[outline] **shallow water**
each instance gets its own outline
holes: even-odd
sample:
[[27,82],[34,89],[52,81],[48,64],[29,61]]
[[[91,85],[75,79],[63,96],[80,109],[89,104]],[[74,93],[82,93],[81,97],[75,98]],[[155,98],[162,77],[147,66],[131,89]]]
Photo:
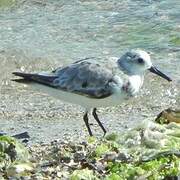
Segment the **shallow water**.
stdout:
[[[1,8],[0,15],[0,49],[17,50],[29,53],[36,57],[49,57],[61,58],[65,61],[90,56],[101,56],[105,55],[116,56],[120,56],[123,50],[134,48],[142,48],[154,53],[153,59],[156,59],[159,64],[171,63],[173,57],[173,65],[178,65],[178,59],[180,56],[180,27],[179,23],[180,13],[178,0],[163,0],[159,1],[147,0],[143,1],[123,0],[120,2],[114,1],[105,1],[81,0],[77,1],[41,0],[32,0],[30,1],[20,1],[11,8],[9,9]],[[166,70],[171,72],[171,67]]]
[[[68,109],[72,110],[72,114],[67,117],[74,121],[74,129],[78,128],[81,123],[81,115],[75,112],[77,107],[61,103],[51,99],[47,101],[47,97],[42,96],[28,90],[23,86],[10,82],[11,74],[12,71],[21,70],[33,71],[46,70],[69,63],[82,58],[95,56],[104,57],[119,57],[123,51],[133,48],[141,48],[151,52],[153,60],[163,71],[167,73],[173,78],[174,82],[170,84],[162,79],[149,75],[144,87],[139,97],[134,101],[124,106],[127,110],[122,110],[118,107],[111,113],[103,111],[104,116],[102,117],[109,127],[113,129],[119,130],[123,125],[118,118],[124,119],[130,125],[129,117],[130,113],[135,122],[144,118],[143,113],[146,116],[153,116],[162,109],[170,106],[175,107],[179,107],[180,103],[179,95],[180,59],[180,7],[179,0],[146,0],[142,1],[138,0],[120,0],[122,1],[110,0],[103,1],[93,0],[34,0],[10,0],[6,1],[0,0],[0,64],[1,68],[0,72],[1,80],[1,117],[0,123],[3,131],[12,133],[17,131],[26,130],[28,126],[33,127],[34,123],[41,123],[34,131],[38,131],[38,127],[42,129],[40,132],[45,132],[50,126],[52,129],[52,138],[62,131],[63,127],[70,132],[71,126],[68,130],[69,123],[66,123],[67,116],[62,113]],[[46,123],[43,130],[44,123],[42,121],[51,111],[55,120]],[[60,130],[54,134],[54,122],[60,118],[63,123],[58,127]],[[24,129],[20,124],[24,123]],[[132,108],[131,103],[136,107]],[[116,123],[121,125],[116,127]],[[117,114],[120,110],[121,115]]]

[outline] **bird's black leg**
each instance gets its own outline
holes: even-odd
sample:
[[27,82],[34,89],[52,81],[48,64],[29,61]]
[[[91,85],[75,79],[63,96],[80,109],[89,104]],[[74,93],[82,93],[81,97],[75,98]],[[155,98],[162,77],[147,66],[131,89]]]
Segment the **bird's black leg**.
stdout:
[[89,118],[88,120],[88,112],[86,112],[83,117],[83,119],[88,130],[90,136],[94,136],[93,135],[88,122]]
[[96,110],[98,109],[94,108],[92,114],[99,125],[103,131],[104,133],[104,137],[107,131],[106,130],[100,121],[97,114],[96,115]]

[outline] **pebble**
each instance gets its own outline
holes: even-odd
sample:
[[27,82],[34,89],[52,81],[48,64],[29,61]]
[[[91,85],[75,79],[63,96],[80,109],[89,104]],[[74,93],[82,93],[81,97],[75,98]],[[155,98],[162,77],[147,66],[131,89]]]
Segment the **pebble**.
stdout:
[[109,152],[107,153],[103,156],[103,159],[106,161],[114,161],[117,157],[117,153],[115,152]]
[[74,162],[83,161],[81,160],[85,159],[85,153],[81,151],[77,152],[75,152],[73,156]]

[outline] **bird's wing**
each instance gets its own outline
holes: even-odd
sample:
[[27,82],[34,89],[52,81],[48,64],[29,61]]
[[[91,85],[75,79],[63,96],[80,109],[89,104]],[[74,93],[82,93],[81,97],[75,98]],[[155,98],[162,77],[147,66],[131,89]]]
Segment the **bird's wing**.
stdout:
[[118,83],[111,70],[101,65],[96,62],[91,62],[89,59],[87,60],[78,61],[70,65],[63,68],[59,68],[49,74],[39,73],[41,74],[29,74],[16,72],[12,74],[22,77],[26,80],[34,81],[55,88],[63,90],[70,92],[79,94],[93,98],[104,98],[109,96],[113,93],[112,90],[111,85],[114,84]]
[[111,84],[114,80],[113,78],[114,76],[112,72],[112,71],[95,62],[86,59],[84,60],[78,61],[68,66],[58,70],[53,73],[59,77],[54,81],[54,85],[61,89],[65,89],[67,91],[80,94],[94,98],[103,98],[111,95],[112,91],[109,85],[110,82]]

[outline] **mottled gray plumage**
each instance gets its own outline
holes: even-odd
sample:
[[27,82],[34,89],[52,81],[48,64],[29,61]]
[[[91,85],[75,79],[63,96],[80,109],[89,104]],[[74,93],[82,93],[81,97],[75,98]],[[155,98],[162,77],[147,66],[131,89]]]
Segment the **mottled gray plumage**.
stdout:
[[89,59],[88,60],[79,61],[59,70],[55,70],[54,74],[58,76],[58,78],[54,80],[53,84],[58,88],[63,89],[70,92],[78,93],[95,98],[101,98],[109,96],[112,92],[110,87],[111,83],[116,83],[115,79],[112,77],[114,76],[112,72],[108,69],[101,66],[100,64],[92,62],[91,63]]
[[15,72],[13,74],[20,76],[24,78],[29,81],[34,81],[56,88],[70,92],[84,95],[93,98],[104,98],[111,95],[112,94],[112,90],[111,86],[114,84],[118,83],[116,79],[114,76],[112,69],[109,69],[96,61],[94,61],[94,58],[88,58],[81,60],[74,63],[68,66],[61,68],[59,68],[49,73],[30,74]]

